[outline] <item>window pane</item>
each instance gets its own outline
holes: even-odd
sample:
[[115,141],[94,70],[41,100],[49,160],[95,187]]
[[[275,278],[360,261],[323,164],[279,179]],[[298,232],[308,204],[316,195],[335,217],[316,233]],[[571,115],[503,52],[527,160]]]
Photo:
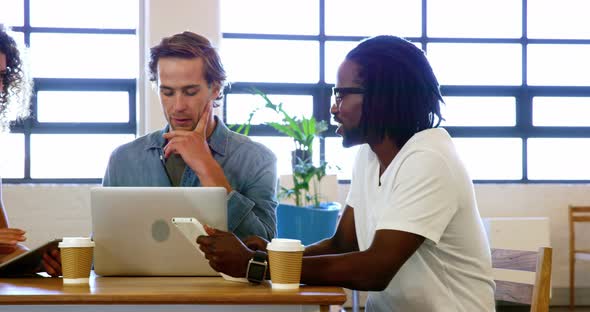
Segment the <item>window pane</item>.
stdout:
[[41,91],[37,93],[38,106],[37,119],[41,122],[129,122],[129,96],[127,92],[119,91],[104,92],[96,91]]
[[528,76],[527,80],[529,85],[586,86],[590,85],[590,57],[590,45],[584,44],[569,45],[547,44],[528,44]]
[[456,148],[468,171],[470,176],[474,180],[518,180],[522,178],[522,140],[518,138],[453,138]]
[[344,60],[349,51],[358,45],[359,41],[327,41],[325,44],[325,82],[334,84],[336,82],[337,72],[340,65]]
[[463,44],[433,43],[427,45],[428,57],[440,84],[443,85],[520,85],[522,81],[522,71],[521,67],[522,61],[522,54],[521,45],[517,44]]
[[590,126],[590,121],[587,116],[590,116],[590,97],[533,97],[533,126],[554,126],[575,127],[577,126],[586,127]]
[[[56,78],[135,78],[138,74],[138,48],[135,35],[105,35],[83,34],[62,34],[32,33],[31,38],[31,62],[33,76],[37,78],[43,77]],[[67,49],[56,49],[56,47],[67,47]]]
[[240,33],[277,34],[298,34],[313,35],[319,33],[319,3],[315,0],[292,0],[288,1],[264,0],[221,0],[221,32]]
[[590,38],[590,28],[588,23],[588,19],[590,10],[590,2],[587,0],[562,0],[558,1],[552,0],[528,0],[527,5],[528,20],[527,34],[529,38],[568,39],[586,39]]
[[[269,136],[250,136],[251,139],[264,145],[272,151],[277,158],[278,175],[292,174],[291,158],[291,153],[295,148],[295,144],[292,138],[287,137]],[[319,140],[315,139],[313,143],[313,149],[314,153],[313,157],[313,161],[316,166],[319,164]]]
[[[251,112],[256,108],[260,108],[254,115],[251,124],[256,125],[266,122],[275,121],[282,119],[281,115],[272,111],[272,110],[264,107],[265,103],[264,99],[258,95],[244,94],[227,94],[227,101],[226,119],[228,124],[242,124],[246,122]],[[306,116],[308,117],[313,115],[313,97],[301,95],[278,95],[272,94],[267,96],[275,104],[283,103],[283,109],[291,116]]]
[[527,141],[528,151],[528,178],[532,180],[590,180],[590,167],[588,164],[588,155],[590,155],[590,139],[584,138],[532,138]]
[[[19,51],[23,51],[25,47],[24,34],[23,32],[9,32],[10,36],[14,39],[17,44]],[[21,56],[22,58],[22,55]]]
[[4,24],[6,26],[24,26],[24,5],[23,0],[0,0],[0,8],[2,8],[0,11],[0,24]]
[[428,1],[428,28],[428,36],[437,37],[471,37],[488,38],[492,37],[503,38],[517,38],[521,36],[522,32],[522,1],[508,0],[481,1],[465,0],[453,0],[439,1],[436,0],[432,1]]
[[249,137],[254,141],[258,142],[264,145],[273,151],[277,158],[277,169],[279,175],[292,174],[291,159],[291,151],[294,151],[295,145],[292,139],[287,137],[254,136]]
[[344,148],[342,145],[342,137],[327,137],[325,140],[325,159],[329,166],[328,171],[329,174],[337,174],[339,180],[350,180],[354,163],[359,147],[359,145],[348,148]]
[[441,103],[441,111],[442,115],[445,120],[441,122],[442,126],[513,126],[516,124],[516,109],[515,98],[511,97],[470,97],[444,96],[445,105]]
[[264,40],[232,39],[224,39],[220,51],[228,76],[229,81],[271,82],[311,83],[318,82],[319,76],[319,42],[311,41]]
[[117,147],[134,139],[135,135],[128,134],[31,134],[31,178],[103,178],[110,154]]
[[30,0],[31,25],[35,27],[47,27],[100,28],[116,28],[133,29],[137,28],[139,12],[138,1],[124,0],[111,0],[91,1],[69,0]]
[[0,178],[24,178],[24,164],[25,158],[24,135],[17,133],[0,133],[0,148],[3,152],[0,153]]
[[386,34],[409,37],[417,37],[421,36],[421,0],[391,0],[387,1],[379,0],[366,0],[361,2],[354,0],[325,0],[325,31],[327,35],[366,36]]

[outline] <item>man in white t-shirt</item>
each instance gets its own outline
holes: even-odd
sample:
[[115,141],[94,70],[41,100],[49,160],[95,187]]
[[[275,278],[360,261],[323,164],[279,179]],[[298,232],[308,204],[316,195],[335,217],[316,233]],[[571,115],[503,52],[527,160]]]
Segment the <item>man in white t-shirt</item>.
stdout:
[[[473,185],[447,132],[437,127],[441,119],[439,104],[442,100],[437,80],[423,52],[406,40],[391,36],[380,36],[365,40],[349,52],[339,69],[331,113],[340,125],[336,132],[343,137],[343,146],[361,145],[356,160],[346,206],[334,237],[306,247],[301,279],[302,283],[313,285],[336,285],[370,292],[365,311],[494,311],[494,283],[492,278],[490,250],[475,200]],[[247,264],[254,250],[266,250],[266,242],[258,238],[248,238],[243,244],[231,234],[208,228],[210,236],[197,238],[213,268],[234,276],[245,276]]]

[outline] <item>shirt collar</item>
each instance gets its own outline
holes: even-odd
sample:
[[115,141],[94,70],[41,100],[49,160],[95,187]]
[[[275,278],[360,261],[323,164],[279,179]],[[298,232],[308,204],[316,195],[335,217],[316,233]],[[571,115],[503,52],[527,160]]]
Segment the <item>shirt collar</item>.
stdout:
[[[218,116],[214,116],[217,124],[212,134],[208,140],[208,144],[212,151],[221,155],[221,156],[225,156],[227,146],[229,139],[230,133],[229,129]],[[169,132],[169,125],[166,125],[166,127],[158,131],[149,134],[147,138],[148,142],[146,149],[163,148],[166,141],[163,137],[163,134]]]
[[214,130],[208,141],[209,147],[215,152],[221,155],[221,156],[225,156],[227,145],[229,141],[230,135],[230,131],[227,127],[223,122],[223,121],[216,116],[213,116],[217,122],[216,128]]

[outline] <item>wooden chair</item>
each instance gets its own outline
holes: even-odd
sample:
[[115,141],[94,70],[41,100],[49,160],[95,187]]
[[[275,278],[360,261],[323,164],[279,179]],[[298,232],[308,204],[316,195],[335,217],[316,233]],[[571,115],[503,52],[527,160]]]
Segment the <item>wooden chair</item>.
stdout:
[[533,251],[512,250],[502,249],[492,249],[492,263],[494,278],[496,285],[495,299],[498,300],[531,305],[530,312],[544,312],[549,311],[549,304],[551,281],[552,247],[541,247],[537,252]]
[[590,249],[576,249],[575,238],[575,223],[590,222],[590,206],[577,206],[569,205],[569,227],[570,231],[569,250],[570,287],[570,310],[573,310],[575,305],[575,264],[576,260],[581,260],[590,261]]

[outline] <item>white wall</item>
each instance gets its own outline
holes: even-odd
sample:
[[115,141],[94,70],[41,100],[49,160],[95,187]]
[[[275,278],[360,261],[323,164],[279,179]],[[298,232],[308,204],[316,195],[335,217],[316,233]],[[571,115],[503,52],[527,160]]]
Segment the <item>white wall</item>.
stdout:
[[5,207],[11,227],[21,228],[26,231],[27,240],[25,244],[29,247],[35,247],[50,239],[66,236],[88,236],[91,232],[90,205],[90,188],[98,186],[93,185],[17,185],[3,184],[3,196]]

